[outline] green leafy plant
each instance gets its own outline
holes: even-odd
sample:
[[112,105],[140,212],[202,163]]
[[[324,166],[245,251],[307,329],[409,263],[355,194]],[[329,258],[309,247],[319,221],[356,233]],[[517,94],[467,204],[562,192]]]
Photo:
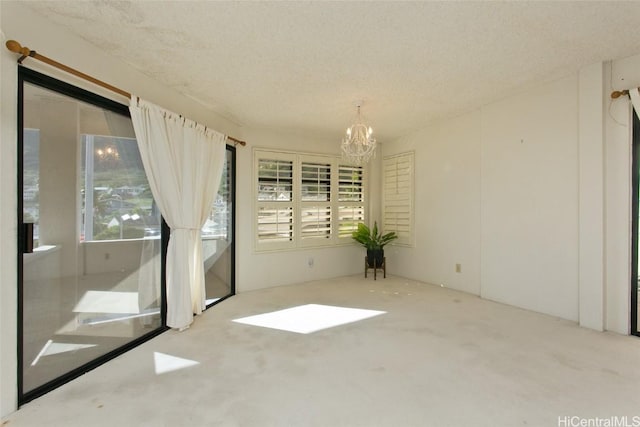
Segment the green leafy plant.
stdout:
[[352,238],[363,246],[368,250],[381,250],[385,245],[398,238],[395,232],[391,232],[384,234],[378,231],[377,222],[374,222],[373,228],[371,229],[363,223],[359,223],[357,230],[352,233]]

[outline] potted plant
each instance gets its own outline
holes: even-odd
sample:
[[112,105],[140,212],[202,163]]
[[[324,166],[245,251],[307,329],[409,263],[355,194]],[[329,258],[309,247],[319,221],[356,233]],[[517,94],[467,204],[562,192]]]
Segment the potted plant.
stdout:
[[374,222],[373,228],[371,229],[363,223],[359,223],[357,230],[352,233],[352,238],[366,248],[367,252],[367,261],[370,268],[383,266],[382,265],[384,258],[384,251],[383,249],[385,245],[398,238],[395,232],[391,232],[384,234],[378,231],[377,222]]

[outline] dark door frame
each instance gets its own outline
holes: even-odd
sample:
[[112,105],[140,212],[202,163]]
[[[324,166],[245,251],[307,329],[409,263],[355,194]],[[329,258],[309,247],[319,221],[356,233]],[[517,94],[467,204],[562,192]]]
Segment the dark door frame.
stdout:
[[638,254],[639,247],[638,240],[640,237],[638,233],[639,228],[640,183],[640,120],[637,115],[636,111],[632,111],[632,189],[632,231],[631,235],[632,241],[631,270],[631,326],[630,331],[632,335],[640,336],[640,332],[638,326],[638,320],[639,316],[638,309]]

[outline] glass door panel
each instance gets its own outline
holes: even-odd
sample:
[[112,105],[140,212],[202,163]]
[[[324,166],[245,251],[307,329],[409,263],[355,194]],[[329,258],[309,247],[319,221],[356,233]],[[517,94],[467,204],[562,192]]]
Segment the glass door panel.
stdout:
[[235,293],[234,278],[234,237],[233,233],[234,203],[234,187],[233,176],[234,178],[235,151],[234,147],[227,147],[226,154],[226,159],[219,189],[207,221],[201,231],[203,246],[204,269],[205,273],[206,302],[208,306],[217,302]]
[[160,332],[162,325],[161,267],[162,263],[161,219],[150,192],[126,107],[113,103],[101,107],[101,98],[95,97],[95,103],[79,98],[62,83],[31,72],[20,71],[25,81],[22,87],[22,116],[23,132],[21,144],[22,178],[20,220],[22,224],[21,241],[22,257],[19,261],[22,344],[19,352],[21,364],[20,395],[23,402],[53,386],[59,379],[84,370],[97,359],[115,352],[124,346]]

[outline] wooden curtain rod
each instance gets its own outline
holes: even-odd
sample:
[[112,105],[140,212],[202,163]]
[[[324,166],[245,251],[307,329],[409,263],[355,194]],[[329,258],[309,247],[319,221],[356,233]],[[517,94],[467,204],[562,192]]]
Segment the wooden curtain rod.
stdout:
[[611,98],[616,99],[622,96],[628,96],[629,94],[629,90],[623,90],[621,91],[613,91],[611,94]]
[[[81,72],[38,53],[37,52],[26,47],[22,47],[20,43],[14,40],[7,40],[6,45],[7,49],[13,52],[21,55],[17,62],[22,65],[23,60],[29,57],[33,58],[78,77],[130,99],[132,95],[128,92]],[[227,135],[227,139],[233,141],[236,145],[239,144],[245,146],[246,142]]]

